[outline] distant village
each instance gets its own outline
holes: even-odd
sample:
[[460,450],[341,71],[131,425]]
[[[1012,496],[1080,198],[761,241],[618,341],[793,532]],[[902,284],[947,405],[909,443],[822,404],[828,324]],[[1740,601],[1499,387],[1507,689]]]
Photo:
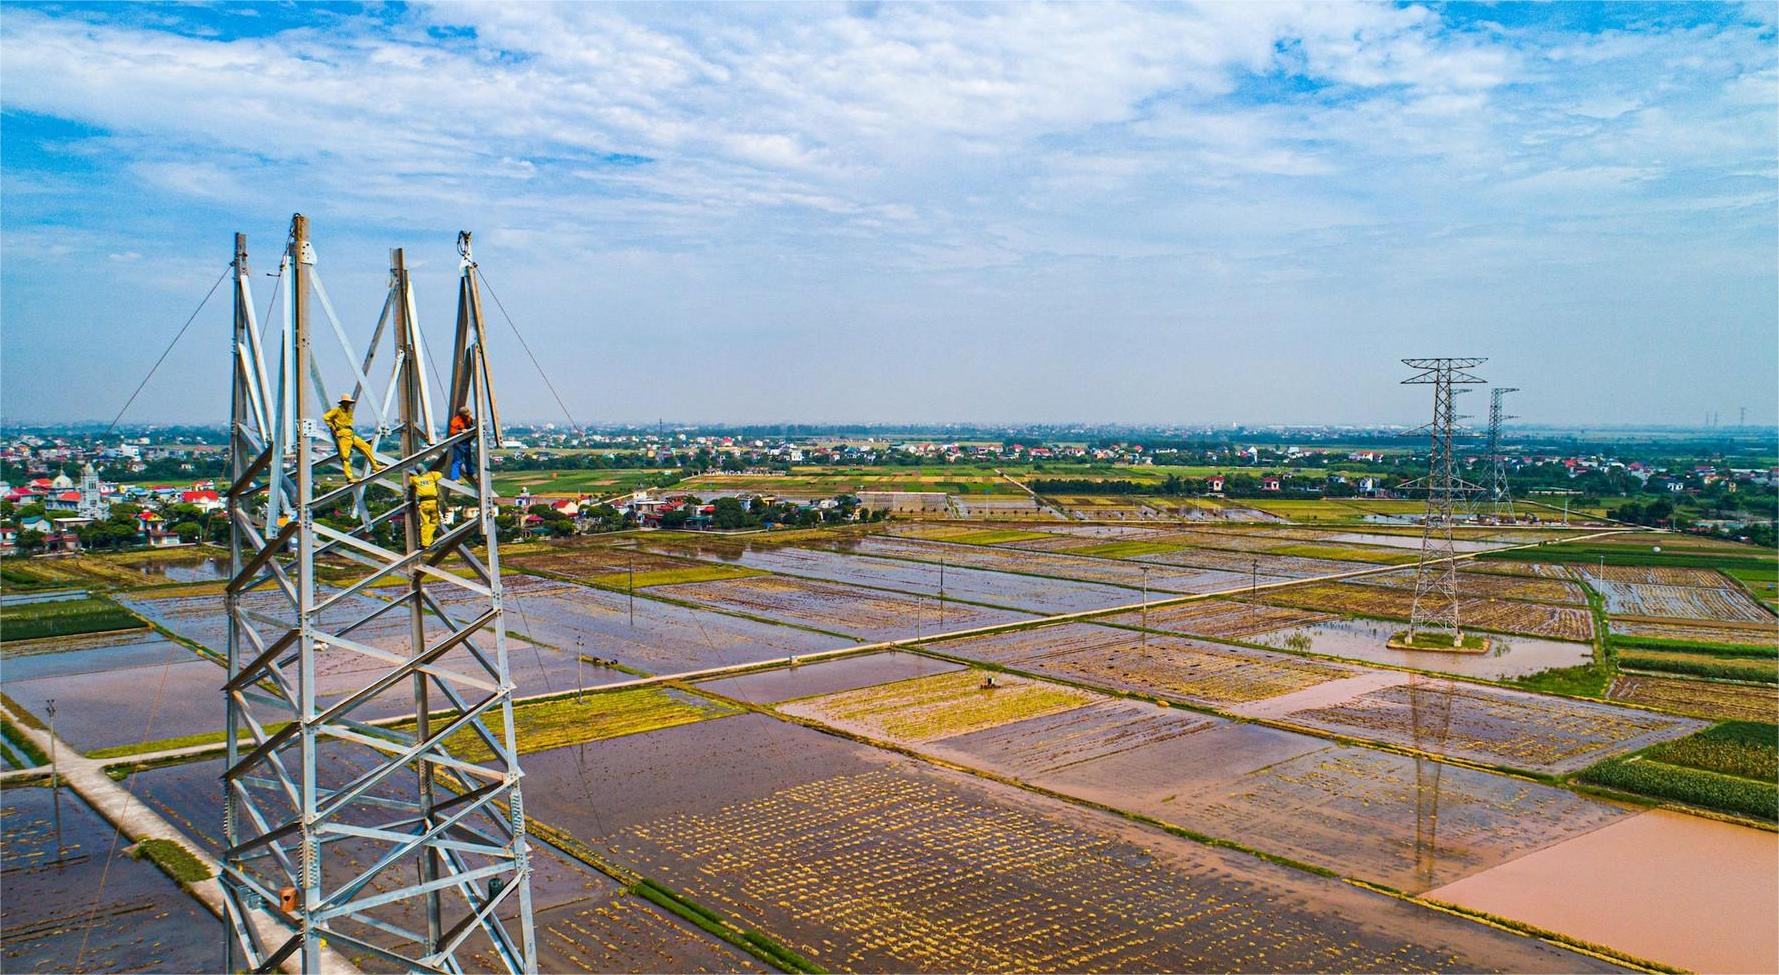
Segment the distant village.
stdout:
[[[661,469],[678,477],[711,474],[739,475],[734,490],[694,492],[655,488],[611,498],[518,495],[501,501],[503,529],[519,534],[554,535],[654,527],[725,530],[881,517],[886,505],[871,497],[786,498],[745,489],[746,476],[785,474],[794,466],[1021,466],[1036,490],[1258,497],[1271,495],[1395,498],[1422,461],[1408,447],[1365,449],[1289,444],[1160,445],[1140,442],[1074,443],[811,437],[797,440],[683,432],[569,433],[544,429],[512,431],[491,463],[497,472],[618,467]],[[0,445],[0,553],[73,551],[98,546],[174,547],[222,538],[227,532],[220,478],[227,454],[214,438],[199,434],[158,442],[145,435],[99,445],[86,438],[31,434],[16,434]],[[1670,497],[1675,505],[1779,487],[1779,469],[1662,463],[1597,454],[1564,454],[1515,450],[1505,458],[1519,491],[1528,494]],[[1168,476],[1164,482],[1120,480],[1118,471],[1153,467],[1223,469],[1202,477]]]

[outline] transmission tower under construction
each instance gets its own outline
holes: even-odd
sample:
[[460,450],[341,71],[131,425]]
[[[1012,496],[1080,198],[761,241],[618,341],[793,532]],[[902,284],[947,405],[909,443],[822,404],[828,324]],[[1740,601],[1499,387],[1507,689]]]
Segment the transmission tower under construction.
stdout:
[[1506,460],[1501,443],[1501,429],[1504,421],[1517,418],[1503,413],[1503,400],[1506,395],[1520,390],[1510,387],[1496,387],[1491,389],[1487,442],[1488,455],[1491,467],[1491,481],[1488,495],[1492,508],[1491,513],[1496,521],[1514,521],[1515,515],[1507,479]]
[[[499,556],[486,457],[499,435],[469,234],[459,235],[461,289],[443,416],[464,418],[441,432],[404,252],[392,251],[388,293],[367,350],[352,348],[321,282],[305,216],[296,215],[281,263],[277,347],[268,358],[255,317],[245,236],[235,235],[231,439],[229,616],[223,874],[227,937],[224,971],[274,971],[298,952],[303,972],[345,970],[348,955],[409,972],[536,971],[529,861],[514,728]],[[309,320],[317,302],[340,346],[345,395],[330,401]],[[370,442],[358,437],[353,408],[362,401],[376,424]],[[393,362],[379,370],[375,361],[387,335]]]
[[1438,629],[1449,634],[1451,649],[1462,648],[1463,638],[1459,616],[1460,604],[1452,530],[1458,512],[1479,489],[1476,485],[1463,480],[1457,475],[1456,442],[1460,430],[1456,408],[1456,386],[1486,382],[1467,371],[1487,361],[1483,358],[1413,358],[1400,360],[1420,372],[1402,383],[1433,386],[1433,413],[1431,422],[1424,428],[1430,439],[1429,469],[1425,479],[1406,486],[1424,488],[1426,496],[1422,541],[1408,633],[1408,644],[1412,646],[1424,631]]

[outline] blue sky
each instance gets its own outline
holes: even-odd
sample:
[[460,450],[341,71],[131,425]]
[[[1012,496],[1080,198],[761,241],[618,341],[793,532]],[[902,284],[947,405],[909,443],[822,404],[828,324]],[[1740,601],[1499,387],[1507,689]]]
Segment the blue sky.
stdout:
[[[375,323],[390,245],[409,248],[423,321],[443,342],[452,318],[455,230],[476,230],[479,259],[579,420],[1309,422],[1412,422],[1427,410],[1422,390],[1397,386],[1403,355],[1487,355],[1486,378],[1518,388],[1516,412],[1545,423],[1695,423],[1708,411],[1774,423],[1779,339],[1779,64],[1774,5],[804,4],[93,5],[7,3],[0,16],[0,414],[9,420],[109,419],[228,260],[231,233],[246,231],[258,267],[272,269],[292,211],[309,213],[333,301],[359,337]],[[226,307],[212,303],[134,408],[133,420],[209,421],[226,415]],[[493,339],[507,411],[520,418],[561,416],[499,319]]]

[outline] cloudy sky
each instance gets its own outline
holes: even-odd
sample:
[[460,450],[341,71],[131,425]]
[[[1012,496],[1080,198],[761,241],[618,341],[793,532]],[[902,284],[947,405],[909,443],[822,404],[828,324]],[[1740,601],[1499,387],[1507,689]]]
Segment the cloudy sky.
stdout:
[[[1425,390],[1398,386],[1401,356],[1489,355],[1485,378],[1521,388],[1516,411],[1539,423],[1698,423],[1708,410],[1774,423],[1779,336],[1779,63],[1774,4],[1748,5],[749,5],[230,5],[182,7],[7,3],[0,16],[0,415],[9,420],[109,419],[227,263],[232,232],[247,232],[257,271],[273,270],[291,212],[309,213],[326,283],[351,332],[367,337],[380,305],[389,246],[408,248],[423,321],[443,343],[453,316],[456,230],[473,228],[486,275],[579,420],[1314,422],[1408,421],[1426,412]],[[136,420],[219,421],[226,415],[226,288],[205,310],[129,415]],[[495,311],[500,392],[511,416],[560,421],[562,415]]]

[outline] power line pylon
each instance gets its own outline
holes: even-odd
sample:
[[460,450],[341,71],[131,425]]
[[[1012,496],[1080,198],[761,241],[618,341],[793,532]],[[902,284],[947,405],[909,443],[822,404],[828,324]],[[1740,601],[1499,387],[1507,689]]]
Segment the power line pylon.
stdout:
[[[305,216],[295,215],[280,275],[283,309],[275,363],[265,355],[254,314],[244,235],[235,235],[231,440],[229,617],[223,875],[227,927],[224,970],[273,971],[298,952],[303,972],[341,969],[347,952],[410,972],[536,971],[527,850],[515,739],[497,542],[486,458],[490,431],[485,419],[454,435],[440,436],[434,425],[421,336],[403,251],[393,251],[389,293],[367,351],[352,349],[317,274]],[[328,400],[309,326],[317,298],[351,370],[353,397],[363,395],[378,422],[359,479],[323,477],[344,467],[320,415]],[[454,446],[474,445],[468,478],[439,481],[440,503],[457,503],[465,516],[422,545],[423,508],[409,477],[443,469]],[[467,404],[484,419],[493,407],[484,350],[460,337],[452,361],[473,363],[477,371],[447,405]],[[370,377],[385,332],[390,332],[395,361],[380,391]],[[474,264],[465,260],[462,271],[474,291]]]
[[1455,442],[1459,432],[1455,386],[1485,382],[1467,371],[1487,361],[1483,358],[1410,358],[1401,361],[1420,372],[1402,383],[1433,385],[1433,418],[1425,428],[1430,438],[1429,472],[1422,485],[1427,493],[1422,542],[1408,635],[1410,645],[1423,630],[1444,629],[1451,637],[1453,649],[1462,646],[1456,567],[1452,531],[1457,512],[1480,488],[1457,477]]
[[1491,391],[1487,446],[1491,469],[1491,482],[1489,493],[1493,516],[1498,521],[1505,519],[1511,522],[1515,517],[1510,491],[1507,480],[1506,459],[1501,446],[1501,429],[1503,421],[1518,418],[1503,413],[1503,400],[1506,395],[1520,390],[1510,387],[1495,387]]

